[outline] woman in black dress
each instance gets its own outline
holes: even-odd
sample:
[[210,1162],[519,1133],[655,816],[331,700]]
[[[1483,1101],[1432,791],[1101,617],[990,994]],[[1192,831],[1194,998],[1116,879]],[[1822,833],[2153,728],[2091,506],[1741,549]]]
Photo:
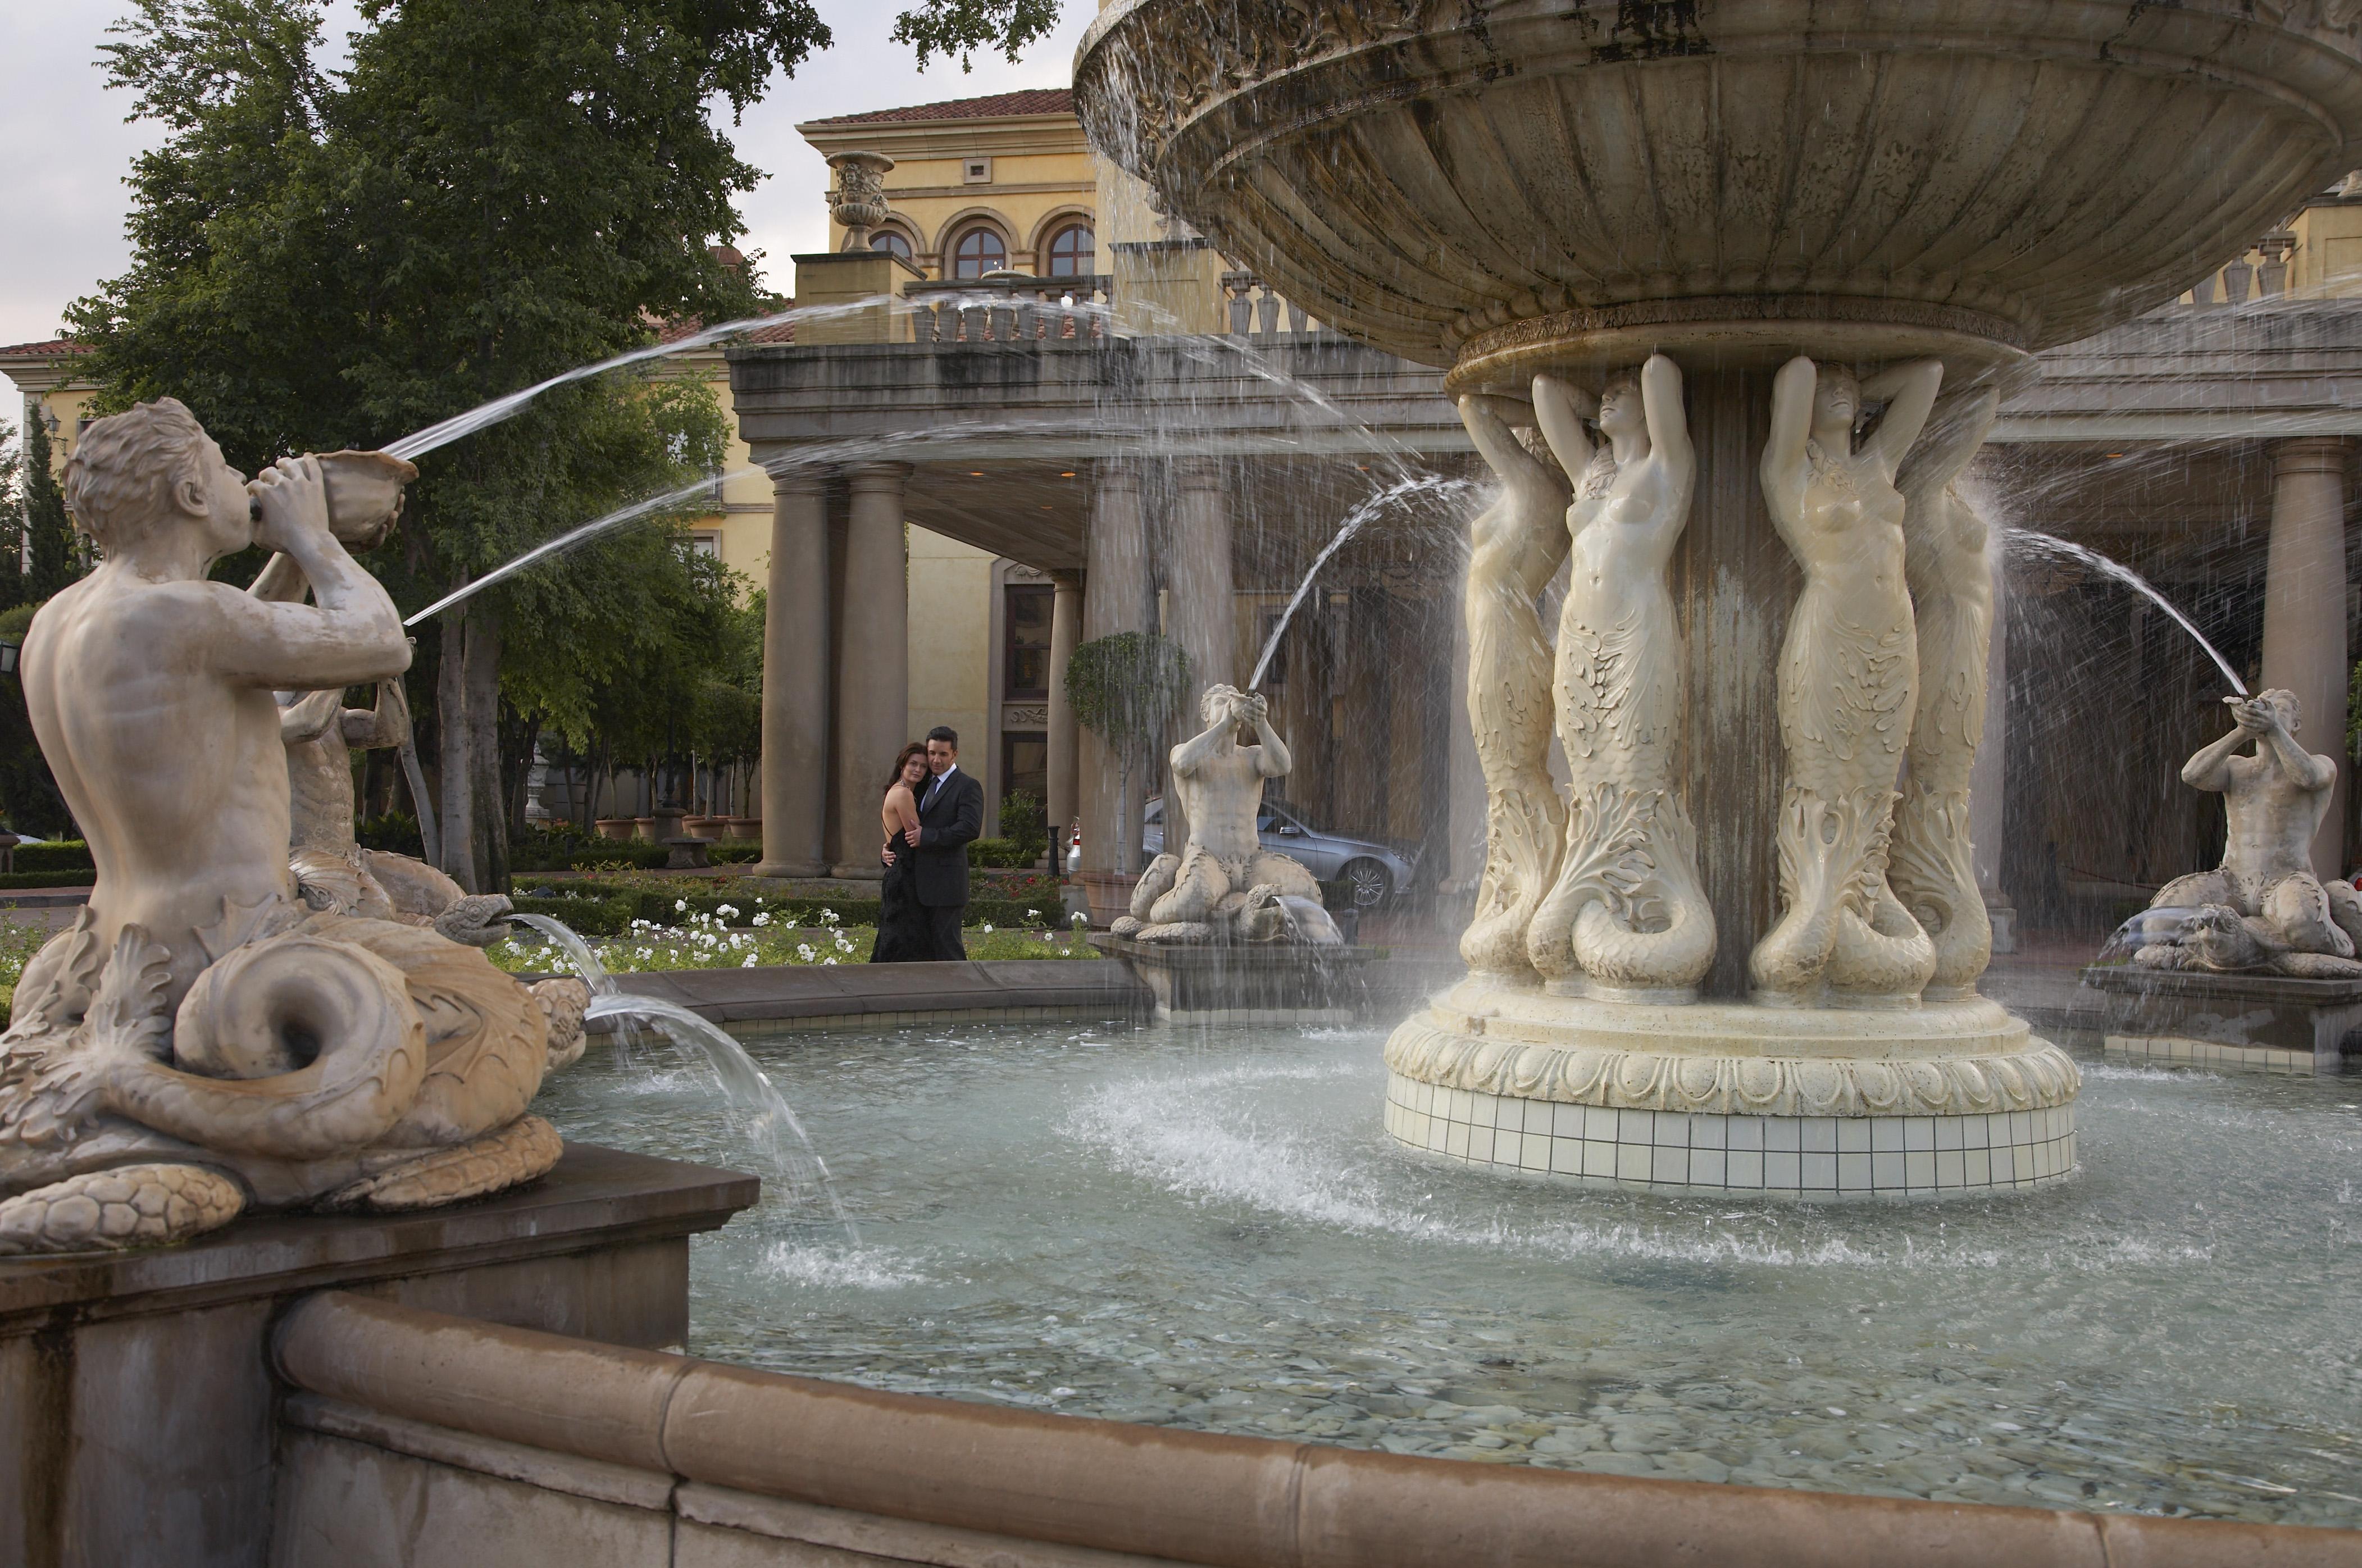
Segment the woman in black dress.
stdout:
[[922,743],[911,743],[901,749],[888,783],[880,812],[886,848],[894,852],[893,863],[886,867],[881,886],[879,921],[870,963],[927,961],[933,957],[932,936],[924,911],[918,902],[913,881],[913,851],[920,831],[915,792],[929,774],[925,748]]

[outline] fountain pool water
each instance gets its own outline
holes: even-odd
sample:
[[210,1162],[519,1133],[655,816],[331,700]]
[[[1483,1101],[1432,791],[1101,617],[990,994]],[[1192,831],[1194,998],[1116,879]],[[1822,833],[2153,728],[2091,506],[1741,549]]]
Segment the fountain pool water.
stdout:
[[[1789,1207],[1507,1182],[1483,1170],[1439,1166],[1396,1148],[1380,1125],[1382,1031],[1027,1025],[851,1030],[748,1040],[749,1051],[800,1105],[864,1229],[857,1244],[772,1199],[694,1246],[692,1353],[867,1385],[1133,1420],[1507,1463],[1948,1498],[2362,1525],[2362,1110],[2354,1083],[2116,1067],[2085,1056],[2079,1176],[2061,1188],[1991,1200]],[[727,1160],[733,1146],[691,1081],[629,1071],[597,1048],[535,1104],[569,1136],[692,1159]]]

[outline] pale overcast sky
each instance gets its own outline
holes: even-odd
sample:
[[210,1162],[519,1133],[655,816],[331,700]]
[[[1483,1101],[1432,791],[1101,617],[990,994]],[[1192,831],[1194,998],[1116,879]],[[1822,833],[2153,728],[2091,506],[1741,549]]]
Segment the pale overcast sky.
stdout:
[[[127,99],[105,90],[96,54],[109,24],[128,8],[111,0],[71,0],[43,7],[10,0],[0,66],[0,345],[54,336],[65,304],[123,269],[128,255],[122,226],[127,193],[121,182],[133,158],[155,140],[146,126],[124,124]],[[910,50],[889,39],[894,0],[817,0],[838,41],[790,80],[776,79],[770,95],[730,132],[743,157],[771,176],[740,204],[749,232],[743,246],[769,253],[766,274],[775,288],[792,288],[789,255],[825,247],[827,168],[792,128],[797,122],[838,115],[1068,83],[1075,45],[1097,8],[1089,0],[1068,0],[1064,25],[1013,66],[997,55],[978,60],[969,74],[940,60],[922,74]],[[327,32],[340,54],[342,34],[355,23],[349,3],[330,7]]]

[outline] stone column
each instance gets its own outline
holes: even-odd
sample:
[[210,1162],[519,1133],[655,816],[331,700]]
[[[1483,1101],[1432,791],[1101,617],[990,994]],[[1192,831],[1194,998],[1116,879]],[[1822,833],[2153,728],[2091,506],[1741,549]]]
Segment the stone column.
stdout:
[[1079,571],[1053,571],[1054,592],[1047,722],[1048,774],[1045,812],[1053,837],[1052,871],[1063,873],[1068,829],[1078,813],[1077,728],[1065,686],[1065,670],[1082,637],[1084,590]]
[[827,872],[824,823],[830,727],[829,551],[824,475],[811,469],[798,469],[774,479],[775,510],[768,566],[762,688],[760,784],[763,856],[752,874],[774,877],[812,877]]
[[[1175,492],[1166,577],[1168,635],[1187,652],[1191,701],[1171,727],[1168,738],[1173,744],[1199,730],[1194,697],[1216,683],[1238,685],[1253,674],[1252,668],[1237,668],[1235,600],[1231,563],[1231,527],[1223,463],[1218,458],[1187,458],[1175,463]],[[1189,826],[1177,801],[1167,791],[1164,817],[1167,845],[1176,848],[1186,841]]]
[[[908,735],[908,565],[903,490],[911,468],[899,462],[855,464],[846,470],[852,494],[845,546],[844,624],[836,671],[837,816],[830,840],[833,876],[871,880],[881,878],[879,811],[887,769]],[[962,738],[980,748],[983,735]]]
[[1970,834],[1976,878],[1992,927],[1992,952],[1997,955],[2014,952],[2014,909],[2001,881],[2004,824],[2009,716],[2007,669],[2008,613],[2005,563],[1996,531],[1991,555],[1992,583],[1992,621],[1987,662],[1987,704],[1984,728],[1970,776]]
[[2301,703],[2300,740],[2308,751],[2339,759],[2339,776],[2333,801],[2312,845],[2315,871],[2325,878],[2343,871],[2343,821],[2350,771],[2344,759],[2350,661],[2346,643],[2346,567],[2344,538],[2346,441],[2337,437],[2304,437],[2271,443],[2273,490],[2262,644],[2262,686],[2290,690]]
[[[1139,474],[1129,463],[1105,459],[1097,465],[1087,550],[1082,632],[1083,641],[1150,627],[1150,587]],[[1116,807],[1119,781],[1114,756],[1098,736],[1085,732],[1078,736],[1076,800],[1084,825],[1084,868],[1094,871],[1113,871],[1119,867]],[[1135,814],[1149,788],[1146,777],[1135,777],[1132,795]]]
[[1176,466],[1176,495],[1172,528],[1173,555],[1166,568],[1170,635],[1189,655],[1191,686],[1198,691],[1217,682],[1236,684],[1253,672],[1236,668],[1235,602],[1231,564],[1231,528],[1223,464],[1217,458],[1183,459]]

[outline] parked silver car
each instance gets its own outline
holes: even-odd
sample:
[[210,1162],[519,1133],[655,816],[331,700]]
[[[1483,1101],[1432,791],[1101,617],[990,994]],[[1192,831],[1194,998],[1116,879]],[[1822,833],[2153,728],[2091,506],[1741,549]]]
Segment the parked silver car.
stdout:
[[[1324,832],[1308,826],[1286,802],[1265,800],[1258,818],[1258,836],[1263,848],[1297,859],[1322,883],[1344,882],[1350,886],[1353,908],[1366,912],[1385,907],[1412,878],[1418,858],[1380,843]],[[1151,798],[1144,806],[1142,842],[1144,861],[1164,851],[1161,798]]]

